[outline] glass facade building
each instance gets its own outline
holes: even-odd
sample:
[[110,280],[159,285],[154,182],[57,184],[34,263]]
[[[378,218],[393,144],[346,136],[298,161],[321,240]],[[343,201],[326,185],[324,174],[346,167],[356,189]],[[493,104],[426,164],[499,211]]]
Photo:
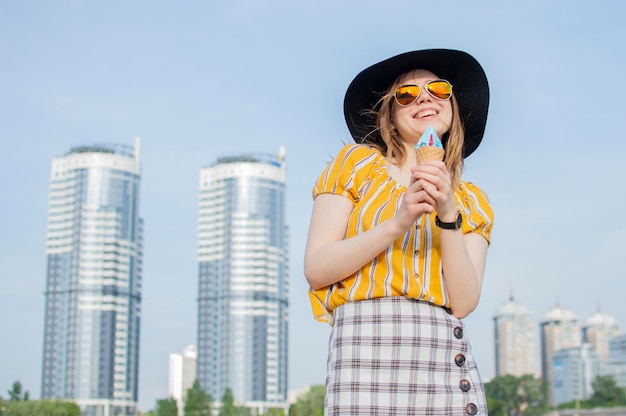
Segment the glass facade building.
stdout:
[[247,155],[220,158],[212,165],[201,170],[200,179],[198,251],[198,361],[197,376],[200,384],[216,401],[220,401],[226,389],[231,388],[236,403],[264,413],[268,408],[285,408],[287,396],[288,300],[289,281],[288,228],[285,222],[285,172],[284,151],[282,147],[278,156],[266,155]]
[[616,381],[618,386],[626,388],[626,335],[619,335],[612,338],[609,342],[609,358],[601,362],[598,373],[602,375],[612,375]]
[[590,398],[593,392],[592,383],[597,375],[596,370],[598,366],[599,358],[590,344],[584,343],[579,346],[575,347],[560,349],[553,354],[552,360],[553,370],[552,389],[554,396],[554,405],[557,406],[562,403],[566,403],[575,400],[586,400]]
[[136,414],[138,382],[139,336],[141,306],[143,221],[139,218],[139,195],[140,177],[139,138],[134,147],[119,145],[98,145],[73,148],[63,156],[54,158],[52,162],[47,237],[47,279],[45,293],[45,314],[41,398],[70,398],[80,406],[83,415],[92,416],[127,415]]

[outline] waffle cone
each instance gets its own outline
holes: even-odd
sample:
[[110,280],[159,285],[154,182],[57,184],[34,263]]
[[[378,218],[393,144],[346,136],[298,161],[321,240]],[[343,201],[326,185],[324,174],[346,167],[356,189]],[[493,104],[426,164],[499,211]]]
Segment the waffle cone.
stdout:
[[423,146],[416,149],[416,156],[418,165],[427,160],[439,160],[439,161],[443,160],[444,154],[444,150],[440,148],[432,146]]

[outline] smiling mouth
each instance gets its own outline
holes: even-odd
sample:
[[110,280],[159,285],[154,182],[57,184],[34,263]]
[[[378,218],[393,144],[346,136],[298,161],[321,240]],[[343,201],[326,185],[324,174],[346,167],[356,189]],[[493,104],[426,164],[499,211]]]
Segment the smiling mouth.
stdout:
[[420,119],[432,116],[437,116],[437,112],[429,109],[430,110],[427,110],[421,111],[415,114],[414,118],[419,119]]

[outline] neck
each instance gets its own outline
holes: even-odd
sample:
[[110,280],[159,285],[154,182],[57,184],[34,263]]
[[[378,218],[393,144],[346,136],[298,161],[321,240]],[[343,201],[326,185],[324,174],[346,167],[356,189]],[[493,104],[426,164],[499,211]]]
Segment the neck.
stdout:
[[405,159],[402,163],[398,163],[387,159],[387,172],[392,179],[397,183],[402,185],[407,186],[411,183],[411,175],[410,171],[413,166],[416,166],[416,162],[415,158],[411,152]]
[[404,146],[405,156],[404,160],[401,162],[398,160],[389,160],[390,163],[402,170],[410,170],[410,168],[417,165],[415,154],[415,145],[410,143],[404,142]]

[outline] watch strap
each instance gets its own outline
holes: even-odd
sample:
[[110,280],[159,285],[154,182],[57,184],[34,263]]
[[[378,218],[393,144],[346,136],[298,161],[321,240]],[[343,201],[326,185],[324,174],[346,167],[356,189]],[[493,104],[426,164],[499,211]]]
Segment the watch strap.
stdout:
[[435,217],[435,223],[437,227],[444,229],[456,230],[461,228],[462,220],[462,216],[460,212],[457,212],[457,217],[455,221],[453,222],[444,222],[440,220],[438,216]]

